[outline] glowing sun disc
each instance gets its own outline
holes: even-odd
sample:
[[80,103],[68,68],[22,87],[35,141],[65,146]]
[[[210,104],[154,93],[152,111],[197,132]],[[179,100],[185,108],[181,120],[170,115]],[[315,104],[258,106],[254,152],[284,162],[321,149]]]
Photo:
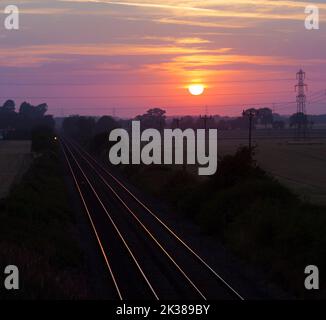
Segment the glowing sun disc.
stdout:
[[190,93],[191,94],[195,96],[198,96],[203,94],[205,90],[205,87],[203,85],[199,84],[192,84],[194,85],[189,85],[188,89]]

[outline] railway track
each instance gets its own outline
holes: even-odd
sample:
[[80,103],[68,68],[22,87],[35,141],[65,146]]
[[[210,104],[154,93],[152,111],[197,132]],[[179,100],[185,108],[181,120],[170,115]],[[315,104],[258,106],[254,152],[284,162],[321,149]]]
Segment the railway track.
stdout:
[[99,248],[107,268],[114,290],[113,299],[127,300],[131,299],[158,300],[184,299],[189,300],[206,300],[211,299],[244,300],[243,296],[196,252],[122,182],[103,165],[74,142],[61,137],[60,141],[65,159],[88,218]]

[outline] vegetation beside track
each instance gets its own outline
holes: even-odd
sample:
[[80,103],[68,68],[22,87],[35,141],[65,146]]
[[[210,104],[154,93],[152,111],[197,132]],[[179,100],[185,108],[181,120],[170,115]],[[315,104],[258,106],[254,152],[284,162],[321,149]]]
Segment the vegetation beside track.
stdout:
[[9,196],[0,202],[0,271],[7,265],[15,265],[19,268],[20,276],[20,289],[16,291],[7,291],[0,285],[0,299],[80,299],[87,298],[89,294],[89,286],[86,267],[82,250],[79,243],[78,234],[73,214],[68,203],[67,192],[63,174],[63,169],[60,163],[58,147],[52,139],[52,133],[37,134],[33,141],[33,146],[37,146],[38,154],[30,168],[23,178],[21,182],[12,189]]
[[321,273],[326,270],[326,222],[325,207],[311,204],[302,200],[295,194],[261,169],[254,160],[248,149],[244,147],[239,149],[235,154],[223,157],[219,164],[217,173],[208,179],[203,180],[178,168],[162,166],[122,166],[122,170],[137,186],[169,203],[177,212],[191,218],[200,225],[203,231],[214,235],[234,252],[245,260],[263,269],[271,280],[300,298],[326,298],[325,290],[309,292],[304,288],[305,273],[305,267],[309,265],[317,265]]

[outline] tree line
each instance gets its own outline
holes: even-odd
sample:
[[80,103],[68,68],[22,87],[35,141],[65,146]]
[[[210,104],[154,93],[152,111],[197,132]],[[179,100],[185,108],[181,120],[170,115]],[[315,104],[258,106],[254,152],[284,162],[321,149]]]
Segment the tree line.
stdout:
[[[193,116],[173,117],[167,118],[166,111],[160,108],[151,108],[146,113],[136,116],[135,118],[126,120],[122,119],[116,119],[110,116],[104,116],[100,118],[80,116],[76,115],[65,119],[63,123],[63,129],[65,133],[82,143],[85,144],[94,138],[99,139],[115,128],[123,128],[128,130],[131,126],[131,120],[140,121],[142,130],[150,128],[161,130],[165,128],[179,128],[183,130],[190,128],[193,129],[208,129],[231,130],[240,129],[247,130],[248,126],[248,117],[242,114],[238,117],[223,117],[218,115],[210,116]],[[277,114],[273,113],[272,109],[266,108],[261,108],[257,109],[249,109],[245,111],[252,111],[255,115],[253,122],[254,129],[259,126],[265,128],[284,129],[288,123],[288,127],[305,126],[309,125],[308,116],[300,114],[294,114],[288,119]]]
[[48,108],[47,104],[43,103],[35,106],[27,102],[23,102],[16,111],[16,103],[12,100],[7,100],[0,108],[0,134],[2,139],[31,139],[33,131],[39,128],[46,128],[54,131],[55,123],[52,115],[46,115]]

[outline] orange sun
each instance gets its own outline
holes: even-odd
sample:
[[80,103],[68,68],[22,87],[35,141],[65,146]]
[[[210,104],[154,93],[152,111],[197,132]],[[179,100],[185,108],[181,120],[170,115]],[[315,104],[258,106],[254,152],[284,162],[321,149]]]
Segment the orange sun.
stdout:
[[190,93],[191,94],[195,96],[198,96],[203,94],[205,90],[205,89],[204,85],[200,84],[193,84],[188,86],[188,89]]

